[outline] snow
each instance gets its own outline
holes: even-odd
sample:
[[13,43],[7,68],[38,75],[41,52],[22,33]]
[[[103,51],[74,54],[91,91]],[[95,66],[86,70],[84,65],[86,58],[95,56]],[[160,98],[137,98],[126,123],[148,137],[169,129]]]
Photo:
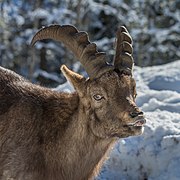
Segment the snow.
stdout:
[[58,86],[59,87],[57,87],[52,90],[58,91],[62,91],[70,93],[70,92],[74,91],[74,88],[73,87],[69,82],[68,80],[67,82],[63,84]]
[[43,77],[47,77],[45,78],[50,79],[56,82],[60,82],[58,83],[62,82],[60,81],[58,76],[53,74],[51,74],[45,71],[41,70],[37,70],[34,74],[34,77],[38,77],[39,75]]
[[35,11],[31,12],[31,16],[33,16],[33,18],[41,19],[46,18],[47,18],[51,15],[50,14],[48,11],[41,8],[37,8]]
[[[137,103],[145,113],[147,120],[143,135],[135,137],[131,137],[119,140],[110,154],[108,159],[105,163],[99,175],[96,179],[99,180],[105,180],[109,179],[114,180],[142,180],[146,179],[151,180],[180,180],[180,73],[179,69],[180,65],[180,60],[165,65],[141,68],[135,66],[134,74],[137,84],[138,97],[137,98]],[[59,87],[59,88],[71,91],[70,85],[67,83],[64,85]]]

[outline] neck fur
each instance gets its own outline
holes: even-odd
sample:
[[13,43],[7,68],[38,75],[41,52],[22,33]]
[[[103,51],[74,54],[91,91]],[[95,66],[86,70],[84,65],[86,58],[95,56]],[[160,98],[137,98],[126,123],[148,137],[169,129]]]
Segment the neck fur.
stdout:
[[[70,178],[69,176],[68,179],[86,179],[90,178],[92,174],[95,175],[97,174],[101,166],[104,161],[104,157],[106,156],[108,151],[115,141],[115,139],[103,139],[96,136],[92,133],[88,124],[88,119],[82,119],[82,117],[86,117],[84,113],[86,113],[81,105],[78,109],[77,113],[72,121],[72,123],[67,131],[71,131],[67,134],[71,135],[71,137],[69,136],[67,140],[69,148],[67,153],[67,160],[66,160],[71,168],[70,167],[72,173]],[[70,160],[68,157],[71,157]]]

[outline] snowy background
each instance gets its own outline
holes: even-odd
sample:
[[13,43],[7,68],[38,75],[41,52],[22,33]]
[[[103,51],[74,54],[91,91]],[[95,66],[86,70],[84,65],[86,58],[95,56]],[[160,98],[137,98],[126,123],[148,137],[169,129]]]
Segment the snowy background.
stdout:
[[134,75],[137,82],[137,88],[138,92],[137,103],[145,113],[148,120],[143,135],[119,140],[113,150],[96,180],[180,180],[180,53],[179,49],[180,45],[180,0],[82,0],[39,0],[35,1],[19,0],[2,0],[0,3],[0,65],[11,69],[24,76],[34,82],[59,90],[72,91],[72,87],[66,82],[59,69],[60,65],[65,64],[74,71],[84,74],[83,69],[72,55],[57,42],[45,41],[37,43],[34,49],[30,48],[29,45],[33,35],[40,27],[55,23],[60,24],[74,24],[79,30],[88,31],[91,41],[96,42],[100,51],[105,51],[111,59],[114,54],[113,47],[117,27],[124,24],[130,32],[134,42],[134,56],[135,64]]
[[[180,68],[180,60],[165,65],[139,68],[141,67],[135,67],[134,74],[137,84],[137,90],[138,94],[137,99],[137,103],[145,113],[147,120],[143,135],[119,140],[105,163],[97,180],[180,180]],[[62,84],[56,90],[72,91],[73,90],[69,83]]]

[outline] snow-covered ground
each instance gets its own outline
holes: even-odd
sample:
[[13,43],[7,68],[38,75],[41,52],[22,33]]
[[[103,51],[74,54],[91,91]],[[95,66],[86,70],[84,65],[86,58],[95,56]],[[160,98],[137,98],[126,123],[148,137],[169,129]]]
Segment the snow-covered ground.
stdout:
[[[180,180],[180,60],[169,64],[158,66],[141,68],[135,66],[134,75],[137,82],[137,90],[138,92],[137,103],[145,113],[148,120],[147,121],[143,135],[136,137],[131,137],[119,140],[104,165],[100,174],[97,178],[97,180],[165,180]],[[60,87],[67,90],[70,88],[68,83]]]

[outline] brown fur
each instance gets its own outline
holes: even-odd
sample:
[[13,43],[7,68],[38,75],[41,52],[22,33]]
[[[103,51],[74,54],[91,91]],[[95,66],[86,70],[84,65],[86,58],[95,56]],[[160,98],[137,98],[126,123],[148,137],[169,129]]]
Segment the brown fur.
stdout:
[[[128,114],[133,111],[141,112],[134,103],[135,89],[135,82],[130,76],[119,74],[114,71],[107,72],[99,78],[94,80],[86,79],[80,75],[69,70],[63,65],[62,70],[67,79],[72,83],[77,92],[71,94],[55,92],[49,89],[32,84],[20,76],[13,72],[4,68],[0,68],[0,179],[5,180],[9,179],[14,180],[86,180],[93,177],[98,171],[103,161],[105,154],[119,137],[125,137],[142,134],[142,128],[138,127],[130,127],[126,124],[134,121],[138,118],[131,118]],[[104,98],[99,101],[93,100],[94,94],[101,94]]]

